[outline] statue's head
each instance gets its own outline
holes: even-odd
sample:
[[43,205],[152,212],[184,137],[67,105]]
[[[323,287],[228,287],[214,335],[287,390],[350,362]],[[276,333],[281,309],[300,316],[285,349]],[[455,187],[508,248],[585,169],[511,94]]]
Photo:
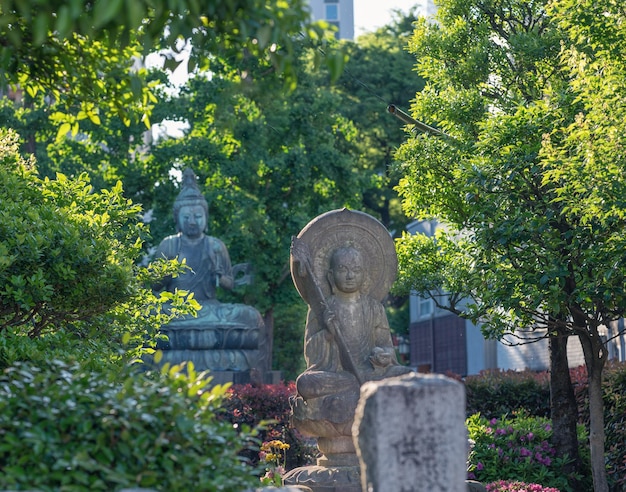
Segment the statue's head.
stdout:
[[178,232],[180,232],[191,237],[197,237],[201,235],[205,232],[208,221],[208,204],[205,198],[202,194],[198,186],[195,173],[190,168],[184,169],[181,190],[173,205],[173,213]]
[[361,253],[354,247],[349,246],[347,247],[341,247],[335,250],[331,255],[330,266],[328,277],[333,292],[338,290],[344,293],[351,294],[360,292],[364,284],[365,276],[363,261]]

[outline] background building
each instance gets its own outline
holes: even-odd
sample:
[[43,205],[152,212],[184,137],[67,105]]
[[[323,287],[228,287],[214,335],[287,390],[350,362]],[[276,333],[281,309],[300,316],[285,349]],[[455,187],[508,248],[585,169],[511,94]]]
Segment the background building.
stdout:
[[[410,365],[421,372],[445,373],[449,371],[463,376],[476,374],[485,369],[520,370],[547,370],[550,363],[547,339],[520,345],[510,345],[520,341],[514,337],[507,337],[504,342],[485,339],[478,325],[441,309],[436,308],[433,300],[410,295],[410,324],[409,329]],[[603,337],[612,338],[608,345],[609,358],[626,361],[626,334],[616,337],[619,328],[624,326],[624,320],[620,320],[613,326],[605,327]],[[568,344],[568,357],[570,367],[576,367],[584,364],[582,349],[577,338],[572,336]],[[432,236],[439,225],[436,221],[413,221],[406,229],[413,234],[420,233]]]
[[338,28],[337,37],[341,39],[354,39],[354,13],[353,0],[309,0],[313,20],[325,20]]

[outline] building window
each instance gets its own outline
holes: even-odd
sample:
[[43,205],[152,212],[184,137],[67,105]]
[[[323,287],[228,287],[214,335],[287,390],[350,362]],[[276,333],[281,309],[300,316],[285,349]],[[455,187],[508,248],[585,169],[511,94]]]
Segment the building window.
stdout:
[[420,296],[418,304],[418,317],[423,318],[430,317],[433,313],[433,303],[432,299],[428,298],[421,298]]
[[331,3],[325,5],[325,20],[330,21],[338,21],[339,19],[339,7],[337,3]]

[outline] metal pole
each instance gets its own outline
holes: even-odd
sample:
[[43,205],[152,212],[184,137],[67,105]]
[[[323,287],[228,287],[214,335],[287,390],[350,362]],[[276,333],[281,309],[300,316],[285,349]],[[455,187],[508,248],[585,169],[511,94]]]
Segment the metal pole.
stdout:
[[402,121],[406,124],[413,125],[415,130],[425,133],[449,138],[453,138],[441,131],[417,120],[416,120],[393,104],[389,104],[387,107],[388,112],[392,114]]

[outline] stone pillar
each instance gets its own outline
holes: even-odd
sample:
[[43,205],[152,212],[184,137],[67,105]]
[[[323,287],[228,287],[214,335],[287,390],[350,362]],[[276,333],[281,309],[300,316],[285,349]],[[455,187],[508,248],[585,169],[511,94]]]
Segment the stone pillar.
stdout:
[[367,382],[361,388],[361,394],[355,417],[353,433],[361,470],[362,492],[463,492],[468,489],[465,481],[468,446],[465,422],[465,396],[463,384],[441,375],[418,375],[414,374],[376,382]]

